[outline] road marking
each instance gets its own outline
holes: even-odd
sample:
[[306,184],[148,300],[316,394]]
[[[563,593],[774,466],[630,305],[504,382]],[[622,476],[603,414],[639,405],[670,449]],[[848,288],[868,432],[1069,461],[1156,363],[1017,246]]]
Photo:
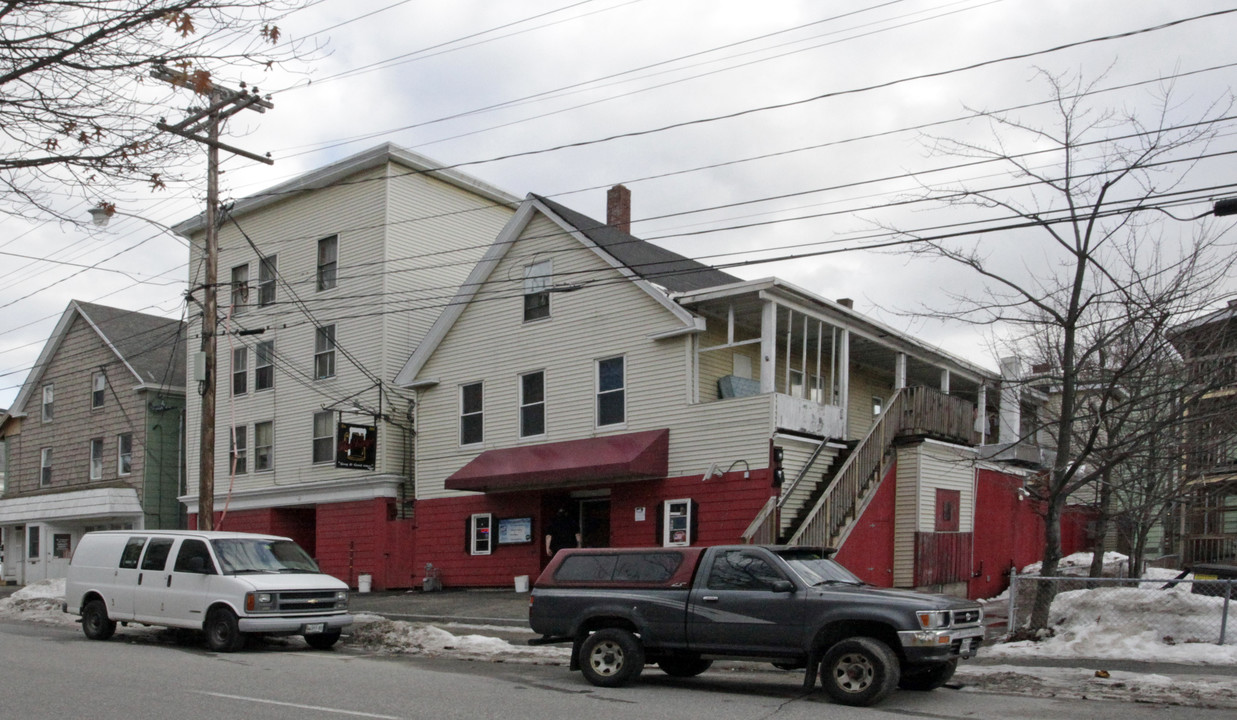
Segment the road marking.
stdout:
[[266,699],[203,691],[189,691],[195,693],[220,698],[238,700],[256,703],[274,705],[346,715],[360,717],[373,718],[381,720],[405,720],[401,717],[376,714],[318,706],[284,702]]

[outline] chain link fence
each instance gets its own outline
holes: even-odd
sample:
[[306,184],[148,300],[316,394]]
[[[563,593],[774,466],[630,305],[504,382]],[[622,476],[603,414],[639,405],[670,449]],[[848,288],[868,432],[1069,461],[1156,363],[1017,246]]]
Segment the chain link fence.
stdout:
[[1167,644],[1190,643],[1237,644],[1237,580],[1154,579],[1065,577],[1048,577],[1012,574],[1009,595],[1009,637],[1024,638],[1035,606],[1041,596],[1040,589],[1046,585],[1054,590],[1048,614],[1050,628],[1057,634],[1070,631],[1083,632],[1087,628],[1101,625],[1119,628],[1130,636],[1145,634]]

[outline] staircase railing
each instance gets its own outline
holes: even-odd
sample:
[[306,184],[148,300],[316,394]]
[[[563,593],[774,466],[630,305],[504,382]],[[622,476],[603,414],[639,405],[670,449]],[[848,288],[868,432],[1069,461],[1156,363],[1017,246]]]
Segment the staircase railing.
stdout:
[[907,390],[900,388],[891,399],[884,412],[838,471],[833,481],[805,517],[789,540],[790,545],[824,546],[832,544],[847,522],[856,515],[860,503],[883,468],[883,460],[894,439],[904,426]]
[[778,507],[781,508],[791,496],[801,483],[805,479],[820,456],[827,449],[828,442],[821,442],[814,451],[790,485],[783,489],[780,496],[777,500]]
[[771,496],[766,502],[764,506],[741,536],[743,542],[749,544],[775,544],[778,531],[778,516],[776,511],[778,507],[778,498]]

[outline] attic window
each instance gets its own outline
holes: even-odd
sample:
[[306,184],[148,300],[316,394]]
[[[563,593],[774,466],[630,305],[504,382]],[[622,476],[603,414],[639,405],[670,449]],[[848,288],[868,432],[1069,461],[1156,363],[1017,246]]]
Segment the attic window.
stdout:
[[550,317],[549,289],[552,267],[551,261],[545,260],[525,267],[524,280],[524,322]]

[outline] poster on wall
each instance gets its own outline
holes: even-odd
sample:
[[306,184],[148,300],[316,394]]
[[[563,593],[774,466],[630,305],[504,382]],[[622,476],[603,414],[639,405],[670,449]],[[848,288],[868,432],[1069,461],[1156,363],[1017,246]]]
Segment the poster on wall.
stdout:
[[498,519],[498,544],[504,544],[532,543],[532,517],[527,517]]
[[337,430],[336,460],[335,464],[336,468],[373,470],[375,466],[376,450],[376,426],[345,423],[339,423]]

